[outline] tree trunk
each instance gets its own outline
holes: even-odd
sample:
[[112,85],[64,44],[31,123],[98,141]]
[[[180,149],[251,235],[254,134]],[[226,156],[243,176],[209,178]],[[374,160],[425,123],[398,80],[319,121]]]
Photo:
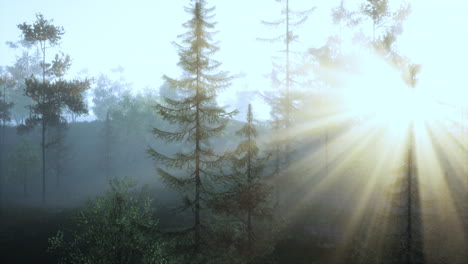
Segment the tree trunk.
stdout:
[[[276,207],[280,207],[279,206],[281,202],[281,191],[282,183],[280,179],[280,170],[281,166],[280,162],[281,160],[280,151],[280,147],[279,142],[275,142],[275,168],[274,175],[276,183]],[[278,118],[275,118],[275,125],[274,129],[276,134],[278,134],[280,129],[279,122]]]
[[46,199],[45,197],[46,189],[46,182],[45,178],[46,170],[46,162],[45,149],[45,145],[46,125],[44,119],[42,122],[42,137],[41,141],[42,161],[42,200],[44,204]]
[[197,113],[196,118],[197,122],[196,135],[196,157],[195,186],[195,227],[195,231],[194,238],[195,246],[194,251],[197,255],[201,242],[201,230],[200,209],[201,211],[200,200],[201,183],[200,174],[200,148],[199,121],[198,106],[197,102]]
[[4,194],[4,176],[3,159],[3,155],[5,132],[5,123],[6,122],[2,121],[2,125],[0,139],[0,208],[3,204]]
[[[5,131],[5,127],[6,119],[2,120],[2,125],[0,137],[0,206],[1,208],[3,204],[4,194],[5,187],[4,189],[4,175],[3,156],[4,151],[2,150],[6,147],[4,145],[5,139],[5,135],[6,135]],[[6,87],[3,87],[3,104],[7,105],[6,104]]]
[[291,121],[290,123],[291,107],[292,107],[290,93],[290,57],[289,59],[290,53],[290,40],[291,42],[289,31],[289,0],[287,0],[286,3],[286,60],[286,95],[285,128],[286,128],[285,135],[286,140],[285,149],[285,162],[286,166],[289,166],[290,158],[290,131]]
[[[249,205],[247,215],[247,222],[248,244],[248,249],[249,255],[252,251],[253,241],[253,231],[251,218],[252,210],[252,191],[253,191],[251,187],[252,187],[252,150],[251,151],[252,144],[250,132],[249,133],[248,137],[249,145],[249,150],[247,154],[248,155],[247,174],[247,180],[249,193]],[[249,104],[249,117],[251,114],[251,109]],[[250,126],[252,126],[251,120],[249,120]]]
[[407,214],[406,245],[407,249],[406,250],[406,264],[413,264],[412,257],[412,245],[413,243],[412,230],[412,181],[413,153],[413,128],[411,123],[410,132],[409,145],[408,149],[407,174]]
[[61,168],[61,154],[62,156],[61,149],[59,148],[63,147],[60,145],[63,143],[58,143],[57,155],[56,166],[56,187],[59,188],[60,186]]
[[[200,93],[199,88],[200,90],[199,83],[200,73],[198,67],[197,69],[196,97],[196,110],[195,108],[196,114],[196,137],[195,142],[196,140],[195,153],[196,157],[195,164],[196,167],[195,170],[195,227],[194,225],[195,230],[194,239],[195,241],[194,250],[196,256],[199,252],[199,248],[201,243],[201,230],[200,209],[201,211],[200,200],[201,183],[200,174],[200,143],[201,139],[200,128]],[[197,53],[197,65],[200,65],[199,56],[199,50]],[[199,36],[196,37],[199,38]]]
[[111,157],[110,153],[111,149],[111,142],[112,132],[111,128],[109,111],[106,112],[105,130],[105,134],[104,145],[105,143],[104,149],[105,153],[104,154],[104,167],[106,179],[109,180],[110,178],[110,161]]
[[[45,147],[45,143],[46,139],[45,140],[46,130],[45,118],[43,114],[42,117],[42,138],[41,142],[42,160],[42,200],[44,204],[45,202],[46,185],[45,178],[46,170],[45,165],[46,167]],[[40,41],[40,43],[43,55],[42,69],[43,71],[43,85],[45,82],[45,77],[46,67],[45,62],[46,52],[45,54],[46,48],[46,44],[45,39],[44,41]]]

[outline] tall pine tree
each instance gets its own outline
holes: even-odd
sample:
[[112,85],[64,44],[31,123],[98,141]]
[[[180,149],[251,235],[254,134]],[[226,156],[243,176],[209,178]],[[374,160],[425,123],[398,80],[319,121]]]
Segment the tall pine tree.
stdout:
[[[298,82],[295,77],[297,77],[298,73],[292,58],[295,53],[292,48],[293,43],[298,41],[298,36],[294,31],[295,28],[305,23],[305,22],[310,14],[315,8],[300,11],[292,10],[290,0],[279,0],[283,5],[281,12],[284,17],[272,22],[263,21],[263,24],[278,28],[283,27],[284,32],[278,36],[268,39],[259,39],[270,42],[284,42],[284,50],[280,51],[285,55],[281,58],[284,62],[274,63],[273,75],[271,76],[274,83],[280,86],[280,93],[278,96],[271,98],[267,98],[273,109],[272,114],[280,120],[285,128],[285,133],[288,134],[292,124],[292,114],[294,110],[294,102],[296,99],[292,90],[296,86]],[[287,150],[285,154],[286,163],[288,163],[289,153]],[[290,148],[289,144],[286,144],[286,149]],[[289,135],[284,136],[288,137]]]
[[51,63],[46,63],[46,52],[48,48],[58,45],[64,32],[63,28],[51,24],[52,20],[46,20],[41,14],[37,14],[35,23],[31,25],[26,23],[18,25],[22,33],[24,40],[39,47],[42,54],[42,82],[33,76],[25,80],[25,89],[24,94],[32,99],[33,104],[29,106],[31,112],[30,117],[25,120],[25,124],[18,127],[19,132],[25,132],[30,130],[37,125],[41,126],[42,177],[42,199],[44,203],[46,199],[46,152],[48,145],[46,137],[47,131],[49,127],[58,125],[62,122],[66,121],[62,116],[62,110],[67,109],[71,112],[78,114],[86,114],[87,110],[84,101],[83,92],[89,88],[90,84],[88,80],[82,81],[74,80],[69,82],[63,78],[71,63],[70,57],[63,54],[61,56],[57,55]]
[[[300,98],[299,94],[293,90],[299,82],[297,78],[300,73],[297,66],[294,62],[293,57],[295,53],[292,48],[293,43],[298,41],[298,36],[294,30],[299,26],[304,24],[310,14],[315,8],[298,11],[291,8],[291,0],[276,0],[283,5],[281,12],[283,17],[273,22],[263,21],[266,26],[280,28],[285,31],[279,35],[273,38],[266,38],[268,39],[259,38],[259,40],[275,43],[276,42],[282,42],[284,45],[281,51],[283,56],[278,57],[279,61],[274,61],[271,77],[274,86],[279,89],[278,93],[272,96],[263,96],[272,109],[271,113],[274,119],[279,120],[281,130],[278,136],[276,137],[284,148],[282,152],[282,160],[284,160],[285,168],[289,165],[291,157],[293,137],[291,130],[293,126],[293,117],[297,107],[297,103]],[[283,185],[280,182],[285,179],[276,179],[279,185]]]
[[218,177],[217,170],[226,158],[226,154],[217,154],[210,145],[210,139],[220,134],[224,129],[230,118],[236,112],[227,112],[216,104],[216,98],[218,91],[229,86],[231,79],[226,72],[217,71],[220,63],[210,58],[219,48],[212,43],[213,28],[215,24],[209,21],[212,17],[211,13],[215,8],[206,8],[206,1],[198,0],[185,10],[193,16],[190,20],[182,25],[189,31],[179,36],[182,44],[176,44],[180,60],[178,64],[183,70],[183,77],[177,80],[164,75],[165,80],[171,88],[178,90],[181,99],[164,98],[164,104],[159,104],[155,107],[163,119],[171,123],[175,129],[167,132],[154,127],[152,133],[168,142],[185,142],[187,146],[186,151],[182,151],[172,155],[165,153],[160,149],[149,148],[147,152],[154,160],[158,166],[162,163],[165,167],[176,169],[172,170],[157,168],[158,173],[167,184],[184,194],[182,209],[190,209],[193,213],[193,225],[184,231],[193,234],[193,240],[189,242],[192,252],[191,261],[196,262],[200,260],[204,242],[202,229],[206,226],[202,218],[202,210],[206,208],[206,200],[209,193],[211,183]]

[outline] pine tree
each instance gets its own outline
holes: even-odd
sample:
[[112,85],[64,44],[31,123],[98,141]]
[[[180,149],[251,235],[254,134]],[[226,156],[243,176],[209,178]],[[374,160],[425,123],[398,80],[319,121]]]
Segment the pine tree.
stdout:
[[266,39],[259,38],[259,40],[270,42],[284,42],[284,50],[280,51],[284,53],[283,62],[274,62],[271,76],[273,85],[280,89],[277,95],[273,96],[263,96],[272,109],[271,113],[274,119],[278,119],[280,124],[280,133],[278,139],[284,147],[282,158],[286,167],[289,165],[293,138],[291,130],[294,122],[293,117],[296,107],[297,102],[300,98],[300,94],[293,90],[298,83],[298,79],[299,71],[293,62],[293,58],[294,52],[291,45],[298,40],[298,35],[294,34],[294,28],[305,23],[309,15],[315,8],[301,11],[295,11],[290,8],[290,0],[277,0],[283,4],[282,13],[283,17],[276,21],[271,22],[263,21],[264,25],[278,28],[284,26],[284,33],[274,38]]
[[227,185],[227,190],[221,194],[221,198],[216,200],[214,203],[215,212],[223,213],[236,219],[240,219],[245,231],[242,241],[241,253],[243,253],[249,257],[253,256],[256,247],[255,242],[256,237],[254,227],[254,218],[263,219],[271,216],[271,206],[269,199],[271,194],[270,189],[261,177],[267,158],[259,158],[259,149],[256,143],[257,131],[254,124],[254,120],[250,103],[248,106],[247,121],[243,127],[235,133],[237,135],[245,138],[239,144],[234,152],[233,161],[233,174],[228,178]]
[[375,31],[386,23],[387,18],[390,16],[388,4],[388,0],[367,0],[367,3],[362,5],[361,8],[363,13],[371,18],[372,22],[372,41],[375,41]]
[[[417,263],[424,263],[424,260],[422,252],[422,247],[421,243],[417,243],[414,234],[420,237],[422,237],[421,227],[422,223],[417,223],[412,219],[421,219],[421,207],[419,199],[420,195],[419,194],[418,173],[415,156],[415,147],[413,121],[410,126],[406,175],[407,185],[407,193],[406,198],[407,214],[406,218],[407,222],[406,229],[406,263],[410,264]],[[410,88],[414,91],[417,81],[417,75],[419,71],[419,66],[410,67]]]
[[[418,182],[419,177],[415,152],[415,137],[414,132],[413,123],[411,121],[408,135],[406,159],[404,165],[395,171],[403,177],[398,177],[393,186],[394,191],[390,194],[392,210],[395,212],[392,216],[397,217],[394,221],[400,229],[396,231],[401,239],[399,251],[400,262],[409,264],[420,263],[424,263],[423,244],[422,217],[420,195],[420,185]],[[409,68],[409,75],[407,81],[410,88],[414,90],[416,86],[419,69],[419,65],[411,65]]]
[[[394,224],[394,230],[391,230],[388,240],[395,243],[389,251],[394,250],[395,255],[399,258],[399,262],[408,264],[419,263],[424,263],[423,245],[422,220],[421,209],[422,205],[420,201],[420,187],[418,181],[418,174],[413,147],[414,136],[411,130],[408,136],[408,149],[406,155],[406,160],[404,165],[395,171],[402,176],[396,178],[396,180],[392,187],[392,191],[389,194],[391,205],[391,212],[388,216]],[[390,237],[397,237],[396,241],[392,240]]]
[[[273,39],[259,39],[271,42],[284,42],[284,63],[274,64],[274,69],[272,75],[272,80],[282,88],[279,96],[269,99],[270,103],[273,109],[273,115],[279,118],[286,130],[289,130],[292,124],[292,114],[294,110],[294,101],[298,99],[294,97],[292,90],[297,83],[296,78],[299,72],[294,67],[292,59],[294,52],[292,49],[292,44],[298,40],[298,35],[294,34],[294,28],[305,23],[309,15],[315,8],[302,11],[295,11],[290,8],[290,0],[279,0],[283,4],[282,13],[284,17],[276,21],[271,22],[263,21],[263,24],[274,27],[279,27],[284,26],[285,32]],[[288,160],[289,153],[286,150],[286,160]],[[289,144],[286,144],[286,148],[289,148]]]
[[339,46],[338,48],[340,55],[342,51],[343,33],[343,25],[345,25],[349,27],[353,27],[360,23],[360,20],[358,16],[358,12],[354,12],[347,9],[345,4],[345,0],[341,0],[338,6],[332,8],[331,17],[332,15],[333,24],[337,25],[339,30],[337,38],[337,42]]
[[[272,143],[272,148],[271,153],[273,154],[274,164],[274,170],[272,174],[274,179],[278,179],[281,167],[281,144],[279,140],[274,140]],[[277,117],[275,117],[275,119],[272,125],[273,131],[276,136],[280,133],[280,123]],[[276,187],[276,205],[279,205],[281,198],[280,193],[280,189]]]
[[172,156],[150,147],[147,152],[154,160],[157,165],[163,164],[168,168],[172,168],[182,172],[177,174],[166,169],[158,168],[158,173],[168,185],[185,194],[184,203],[180,209],[191,209],[194,215],[193,226],[183,231],[193,234],[193,241],[190,242],[193,256],[192,261],[196,261],[201,256],[203,240],[202,229],[206,226],[202,218],[202,210],[206,208],[206,200],[209,193],[211,183],[218,177],[216,173],[222,162],[227,159],[227,154],[217,154],[210,145],[210,139],[220,134],[224,129],[230,118],[236,112],[227,112],[216,104],[216,95],[219,90],[229,86],[231,79],[226,72],[217,72],[220,63],[210,58],[219,48],[211,43],[212,33],[215,24],[209,21],[213,17],[209,14],[215,9],[206,7],[206,1],[200,0],[185,9],[194,17],[182,25],[189,31],[179,36],[182,40],[182,44],[176,44],[180,60],[178,64],[184,72],[183,77],[177,80],[164,75],[165,80],[171,88],[177,89],[181,99],[177,100],[165,98],[164,103],[156,105],[156,109],[163,119],[179,128],[172,131],[164,131],[157,128],[153,129],[152,133],[168,142],[185,142],[190,150],[178,152]]
[[375,49],[380,52],[393,53],[392,46],[396,40],[397,36],[401,35],[402,31],[402,23],[404,22],[411,12],[411,4],[403,4],[396,10],[392,12],[390,8],[388,0],[367,0],[367,3],[361,5],[360,13],[364,16],[357,24],[363,21],[367,18],[370,18],[372,25],[372,43]]
[[84,102],[83,93],[89,88],[90,84],[89,80],[81,81],[76,80],[70,81],[66,81],[63,77],[71,65],[71,61],[70,57],[63,54],[61,56],[57,55],[51,63],[46,64],[46,50],[51,47],[57,46],[64,32],[62,27],[55,26],[51,24],[52,20],[46,20],[41,14],[37,14],[35,23],[31,25],[24,23],[17,26],[22,32],[24,40],[34,45],[38,45],[42,53],[42,81],[40,81],[33,76],[25,80],[25,95],[31,98],[34,104],[30,106],[31,113],[30,117],[26,119],[25,124],[18,127],[19,132],[25,132],[30,130],[37,125],[41,126],[42,175],[42,199],[45,203],[46,187],[46,153],[47,145],[46,135],[48,127],[58,125],[62,122],[66,122],[62,116],[62,111],[66,108],[77,114],[86,114],[87,110]]

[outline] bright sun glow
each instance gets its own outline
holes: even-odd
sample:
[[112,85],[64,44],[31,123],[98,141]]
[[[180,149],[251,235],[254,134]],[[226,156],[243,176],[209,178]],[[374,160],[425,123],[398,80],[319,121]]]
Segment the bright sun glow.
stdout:
[[407,85],[402,78],[402,74],[382,59],[376,56],[370,55],[361,59],[361,65],[357,72],[352,72],[343,76],[345,85],[342,90],[339,91],[349,115],[370,121],[375,125],[382,126],[387,126],[400,129],[405,129],[409,126],[411,122],[432,122],[443,119],[447,113],[447,109],[429,92],[425,92],[425,87],[418,87],[412,88]]
[[[435,82],[440,76],[425,70],[423,65],[414,88],[406,83],[402,72],[382,58],[369,51],[361,51],[358,55],[346,58],[349,66],[345,69],[322,68],[320,74],[334,87],[327,87],[321,91],[322,98],[322,102],[311,106],[310,112],[323,111],[322,117],[300,125],[299,135],[319,135],[322,140],[320,150],[315,150],[308,156],[296,162],[298,169],[318,160],[319,165],[312,171],[303,172],[320,178],[303,202],[316,199],[340,182],[352,178],[349,189],[354,182],[359,182],[359,195],[354,204],[353,215],[349,220],[345,236],[351,237],[365,220],[369,222],[369,233],[382,233],[394,225],[393,218],[382,220],[382,215],[376,214],[367,219],[366,211],[375,205],[375,197],[385,197],[388,190],[396,187],[399,180],[411,177],[417,182],[418,194],[422,214],[423,236],[427,243],[426,250],[431,252],[431,247],[437,245],[426,241],[435,241],[430,225],[449,224],[459,236],[455,239],[459,245],[468,245],[468,239],[463,232],[463,219],[458,210],[457,197],[459,190],[468,187],[467,141],[466,124],[468,112],[466,106],[466,92],[459,82]],[[407,160],[410,156],[414,157],[411,163]],[[384,210],[395,210],[388,206]]]

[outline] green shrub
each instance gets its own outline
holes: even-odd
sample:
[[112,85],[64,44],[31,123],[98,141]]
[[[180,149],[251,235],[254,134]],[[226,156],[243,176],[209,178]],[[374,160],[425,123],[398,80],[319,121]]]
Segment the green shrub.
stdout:
[[110,189],[103,197],[99,197],[76,215],[74,219],[77,226],[71,233],[71,237],[67,237],[60,229],[56,236],[49,238],[49,251],[58,254],[59,263],[94,264],[115,264],[132,263],[157,264],[169,263],[164,250],[165,246],[157,232],[157,221],[153,220],[150,205],[152,201],[150,198],[136,197],[135,192],[136,183],[128,177],[122,180],[116,179],[110,179]]

